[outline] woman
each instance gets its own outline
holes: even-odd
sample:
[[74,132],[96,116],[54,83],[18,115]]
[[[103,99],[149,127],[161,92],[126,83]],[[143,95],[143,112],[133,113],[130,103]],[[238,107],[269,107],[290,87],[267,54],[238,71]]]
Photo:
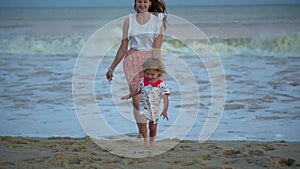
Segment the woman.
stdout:
[[[123,58],[123,66],[126,78],[129,86],[130,92],[133,92],[137,90],[139,82],[139,80],[143,75],[142,67],[142,63],[148,58],[154,56],[160,56],[160,51],[163,39],[163,32],[166,27],[166,6],[163,0],[135,0],[134,7],[136,14],[132,14],[124,20],[123,27],[123,32],[121,44],[113,61],[111,65],[106,74],[106,78],[111,81],[113,77],[113,72],[115,68],[120,62]],[[139,103],[141,99],[141,94],[136,96],[132,97],[132,101],[135,120],[137,121],[137,125],[139,129],[139,137],[143,137],[141,135],[140,123],[138,120],[138,109]],[[128,51],[128,45],[130,41],[130,48]]]

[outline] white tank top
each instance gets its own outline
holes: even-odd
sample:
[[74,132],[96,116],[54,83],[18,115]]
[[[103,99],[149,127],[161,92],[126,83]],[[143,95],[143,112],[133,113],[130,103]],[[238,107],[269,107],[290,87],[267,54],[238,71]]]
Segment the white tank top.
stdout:
[[151,14],[151,16],[148,22],[142,25],[137,22],[136,18],[136,14],[130,14],[129,17],[128,40],[129,38],[130,43],[130,47],[137,50],[141,50],[148,51],[153,49],[154,42],[156,38],[160,33],[160,30],[163,23],[163,14],[159,14],[158,16]]

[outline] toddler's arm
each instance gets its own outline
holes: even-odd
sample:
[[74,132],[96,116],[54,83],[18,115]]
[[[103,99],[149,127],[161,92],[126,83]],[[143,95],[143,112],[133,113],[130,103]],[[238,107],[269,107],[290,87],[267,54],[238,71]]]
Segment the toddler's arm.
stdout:
[[131,98],[132,97],[133,97],[141,93],[141,92],[137,90],[137,91],[134,92],[129,94],[122,97],[121,96],[121,100],[127,99],[126,100]]
[[168,121],[168,113],[167,113],[169,105],[169,97],[168,99],[169,94],[164,94],[163,96],[164,106],[162,114],[161,112],[161,117],[162,115],[164,120],[166,118]]

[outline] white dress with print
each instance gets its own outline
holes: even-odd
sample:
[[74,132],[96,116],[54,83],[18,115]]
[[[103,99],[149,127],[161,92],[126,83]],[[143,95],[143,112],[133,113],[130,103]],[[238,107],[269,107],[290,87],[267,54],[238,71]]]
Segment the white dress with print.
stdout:
[[142,95],[141,101],[139,107],[139,114],[144,115],[145,115],[147,119],[154,122],[155,123],[157,122],[160,114],[160,103],[162,98],[164,94],[169,94],[169,89],[167,85],[162,81],[156,86],[158,87],[154,87],[150,84],[149,83],[146,87],[144,83],[144,78],[141,78],[139,86],[139,91],[141,91]]

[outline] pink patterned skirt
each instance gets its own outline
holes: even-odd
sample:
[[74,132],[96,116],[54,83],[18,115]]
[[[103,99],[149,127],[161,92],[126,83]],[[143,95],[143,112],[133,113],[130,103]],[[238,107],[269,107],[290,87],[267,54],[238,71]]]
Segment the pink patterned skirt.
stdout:
[[128,50],[124,58],[123,63],[123,67],[126,79],[127,79],[128,84],[131,91],[137,89],[138,87],[140,78],[143,77],[142,65],[143,63],[147,58],[152,56],[152,51],[142,51],[136,50],[131,48],[131,49]]

